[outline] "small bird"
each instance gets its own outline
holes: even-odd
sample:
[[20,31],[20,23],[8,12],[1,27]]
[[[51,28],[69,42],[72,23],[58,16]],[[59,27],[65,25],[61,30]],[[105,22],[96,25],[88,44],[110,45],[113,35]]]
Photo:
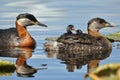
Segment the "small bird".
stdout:
[[38,21],[32,14],[26,13],[22,13],[24,14],[19,14],[16,19],[16,28],[2,29],[0,29],[0,47],[35,47],[36,43],[34,39],[33,39],[27,30],[27,26],[37,25],[41,26],[46,27],[48,26],[44,24],[39,22]]
[[71,39],[72,34],[73,35],[72,31],[76,31],[75,27],[73,26],[75,25],[68,25],[66,29],[67,32],[60,36],[57,40],[57,42],[61,42],[66,43],[64,42],[68,40],[66,39]]
[[78,35],[83,33],[82,30],[78,29],[77,31],[76,29],[76,34]]
[[[51,42],[46,42],[44,45],[44,49],[47,51],[58,50],[58,45],[61,44],[57,42],[59,41],[55,41]],[[67,37],[71,37],[69,36],[73,34],[72,31],[75,31],[74,25],[71,24],[67,26],[66,31],[68,32],[64,33],[61,37],[58,37],[60,38],[56,40],[60,40],[59,39],[61,40],[61,38],[64,39],[62,38],[66,39],[66,35]]]

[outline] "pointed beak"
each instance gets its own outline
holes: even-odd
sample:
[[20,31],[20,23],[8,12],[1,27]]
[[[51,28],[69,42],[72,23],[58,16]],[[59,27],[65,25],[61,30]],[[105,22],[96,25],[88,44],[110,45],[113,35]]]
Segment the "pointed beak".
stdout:
[[73,27],[72,30],[75,31],[77,30]]
[[105,27],[114,27],[116,26],[109,23],[107,23],[106,22]]
[[41,26],[45,27],[49,27],[48,26],[42,23],[38,22],[35,22],[32,24]]

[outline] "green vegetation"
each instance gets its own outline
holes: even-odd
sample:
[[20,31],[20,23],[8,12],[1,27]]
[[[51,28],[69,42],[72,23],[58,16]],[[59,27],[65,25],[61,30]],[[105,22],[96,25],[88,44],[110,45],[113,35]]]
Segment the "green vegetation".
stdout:
[[88,73],[88,76],[93,80],[120,80],[120,64],[116,63],[114,64],[109,64],[101,66],[96,69],[92,72]]
[[56,41],[58,37],[48,37],[44,40],[52,41]]
[[3,60],[0,60],[0,76],[8,76],[12,75],[12,74],[15,70],[15,66],[12,62]]
[[120,41],[120,32],[116,32],[108,35],[105,35],[107,38],[112,39],[116,41]]

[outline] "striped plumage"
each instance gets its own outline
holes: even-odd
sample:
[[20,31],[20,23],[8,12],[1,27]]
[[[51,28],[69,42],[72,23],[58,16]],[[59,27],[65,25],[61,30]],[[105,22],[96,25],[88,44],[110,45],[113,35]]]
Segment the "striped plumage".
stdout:
[[[111,43],[104,37],[100,35],[99,30],[105,27],[113,27],[112,25],[103,19],[101,18],[94,18],[92,19],[88,22],[88,27],[87,31],[88,29],[88,34],[84,33],[80,32],[82,31],[77,31],[77,32],[76,34],[64,35],[64,34],[57,39],[57,42],[62,44],[58,45],[59,46],[59,50],[98,50],[111,49],[112,47]],[[64,38],[62,37],[63,35],[64,37]]]

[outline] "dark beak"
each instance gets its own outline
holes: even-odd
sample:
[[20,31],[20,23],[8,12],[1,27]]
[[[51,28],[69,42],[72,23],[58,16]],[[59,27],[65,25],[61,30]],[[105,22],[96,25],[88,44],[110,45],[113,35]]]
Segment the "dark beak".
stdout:
[[38,22],[34,22],[34,25],[40,25],[38,26],[48,27],[48,26],[42,23]]
[[114,27],[116,26],[109,23],[107,23],[106,22],[105,27]]

